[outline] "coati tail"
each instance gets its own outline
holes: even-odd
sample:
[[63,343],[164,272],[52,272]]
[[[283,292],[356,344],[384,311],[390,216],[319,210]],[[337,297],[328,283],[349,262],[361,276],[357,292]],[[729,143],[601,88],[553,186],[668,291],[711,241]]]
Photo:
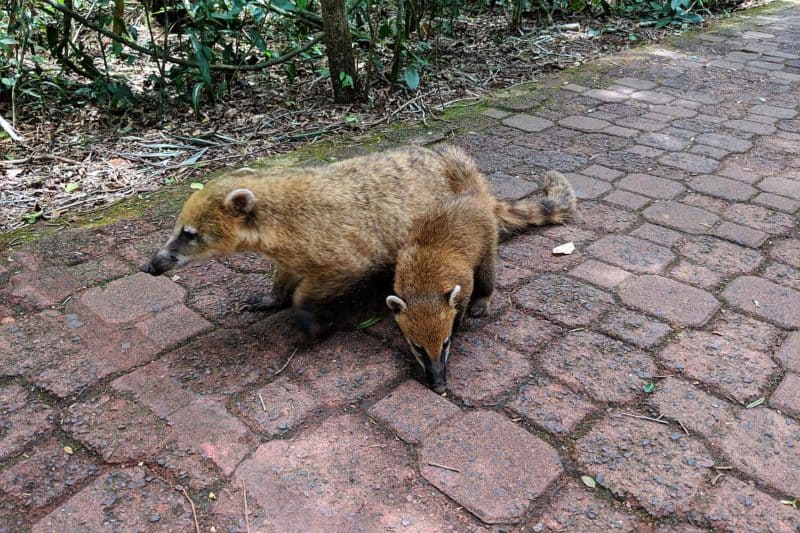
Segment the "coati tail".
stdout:
[[485,177],[478,168],[473,158],[460,148],[453,146],[445,146],[437,150],[443,161],[444,173],[449,185],[455,194],[467,191],[473,191],[478,194],[489,193],[489,187]]
[[543,199],[537,201],[525,199],[513,202],[498,201],[495,210],[496,215],[503,231],[510,232],[532,226],[563,223],[574,213],[576,201],[573,189],[563,174],[555,171],[549,171],[544,175],[543,184],[546,195]]

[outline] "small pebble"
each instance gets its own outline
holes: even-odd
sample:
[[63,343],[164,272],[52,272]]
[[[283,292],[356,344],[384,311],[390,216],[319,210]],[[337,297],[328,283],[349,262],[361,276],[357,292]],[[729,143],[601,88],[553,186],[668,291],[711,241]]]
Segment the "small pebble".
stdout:
[[160,515],[156,513],[157,514],[153,514],[148,517],[148,520],[153,523],[159,522],[161,519]]

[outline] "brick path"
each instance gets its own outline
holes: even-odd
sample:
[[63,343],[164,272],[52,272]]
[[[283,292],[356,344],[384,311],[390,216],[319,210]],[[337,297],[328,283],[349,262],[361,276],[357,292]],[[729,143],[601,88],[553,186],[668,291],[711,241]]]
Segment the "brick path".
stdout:
[[[455,343],[446,398],[425,389],[389,316],[364,332],[352,326],[375,311],[364,307],[335,335],[313,348],[298,346],[285,312],[271,315],[236,314],[233,307],[250,293],[269,290],[266,261],[248,255],[185,269],[174,279],[134,273],[169,231],[173,215],[149,216],[93,229],[66,230],[15,251],[0,269],[0,531],[192,530],[191,497],[203,531],[253,530],[466,531],[502,524],[502,529],[696,531],[703,529],[785,531],[800,530],[800,511],[780,502],[800,497],[800,251],[796,218],[800,202],[800,7],[788,3],[678,41],[673,49],[655,47],[604,60],[532,91],[515,90],[478,115],[465,118],[454,140],[474,153],[500,195],[511,198],[531,194],[537,185],[523,178],[553,167],[566,172],[583,198],[577,222],[520,236],[503,245],[495,310],[491,317],[470,322]],[[572,256],[552,257],[550,249],[571,239],[579,250]],[[597,481],[594,489],[581,482],[581,475]]]

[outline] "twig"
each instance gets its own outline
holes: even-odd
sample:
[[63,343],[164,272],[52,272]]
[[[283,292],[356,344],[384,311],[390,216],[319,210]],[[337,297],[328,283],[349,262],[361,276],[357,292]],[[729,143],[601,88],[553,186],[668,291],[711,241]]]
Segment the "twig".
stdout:
[[724,475],[723,473],[719,473],[711,482],[712,486],[715,485],[718,480]]
[[685,426],[682,421],[678,420],[677,419],[678,423],[687,436],[691,434],[690,433]]
[[247,501],[247,493],[246,484],[243,480],[242,484],[243,488],[244,510],[244,514],[247,533],[250,533],[249,517],[249,513]]
[[[287,368],[287,367],[290,363],[297,352],[299,350],[295,349],[286,362],[279,370],[272,375],[272,377],[274,377],[278,375]],[[263,404],[263,399],[262,401],[262,406]]]
[[622,412],[618,412],[620,415],[638,419],[642,419],[666,425],[669,425],[669,422],[667,421],[640,415]]
[[258,396],[263,410],[265,413],[267,409],[266,408],[265,403],[261,394],[262,393],[258,393]]
[[446,470],[455,472],[459,473],[463,473],[459,469],[440,464],[433,462],[428,462],[428,465]]
[[731,470],[734,468],[730,466],[714,466],[714,469],[717,470],[721,471],[722,470]]
[[13,140],[17,142],[23,142],[24,138],[18,134],[12,124],[8,122],[4,119],[2,115],[0,115],[0,126],[9,136]]
[[201,531],[197,516],[196,509],[193,501],[187,492],[185,488],[181,487],[182,492],[183,494],[189,502],[191,507],[194,523],[196,533],[201,533]]

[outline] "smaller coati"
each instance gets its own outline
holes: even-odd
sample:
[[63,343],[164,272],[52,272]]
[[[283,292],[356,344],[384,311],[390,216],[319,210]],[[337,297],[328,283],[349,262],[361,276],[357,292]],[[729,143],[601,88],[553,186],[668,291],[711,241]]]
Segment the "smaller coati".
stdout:
[[484,177],[470,160],[462,161],[460,175],[473,175],[473,185],[469,190],[444,199],[414,222],[408,240],[398,253],[394,286],[395,295],[388,296],[386,302],[407,340],[416,359],[423,368],[433,390],[439,394],[446,390],[446,367],[452,334],[467,310],[472,316],[482,316],[489,311],[495,280],[495,263],[499,232],[509,232],[547,223],[562,223],[575,210],[575,195],[570,185],[562,174],[552,171],[544,176],[545,198],[538,202],[527,200],[508,203],[496,199],[491,193]]

